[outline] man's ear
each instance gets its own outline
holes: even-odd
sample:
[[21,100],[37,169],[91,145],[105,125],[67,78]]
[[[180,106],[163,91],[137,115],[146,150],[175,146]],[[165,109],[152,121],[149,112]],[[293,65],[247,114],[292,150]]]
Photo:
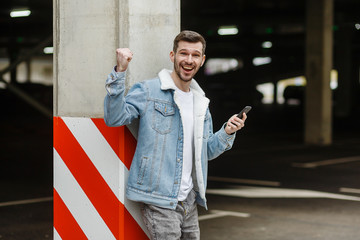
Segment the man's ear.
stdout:
[[206,57],[206,55],[204,55],[202,60],[201,67],[202,67],[205,61]]
[[174,63],[174,59],[175,55],[174,51],[171,51],[170,54],[170,58],[173,63]]

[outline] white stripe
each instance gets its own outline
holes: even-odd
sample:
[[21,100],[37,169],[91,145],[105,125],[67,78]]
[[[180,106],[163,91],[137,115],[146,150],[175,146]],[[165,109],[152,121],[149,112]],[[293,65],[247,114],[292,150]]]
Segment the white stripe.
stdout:
[[226,214],[218,213],[214,213],[210,214],[204,215],[198,217],[198,220],[201,221],[215,218],[222,217],[226,216]]
[[51,197],[45,197],[43,198],[39,198],[23,200],[13,201],[0,203],[0,207],[9,206],[19,205],[35,203],[46,202],[52,201],[54,199]]
[[56,190],[75,219],[89,240],[90,239],[115,239],[115,238],[101,217],[87,197],[55,149],[54,150],[54,186]]
[[62,239],[54,227],[53,229],[53,240],[62,240]]
[[211,219],[220,217],[231,216],[246,218],[251,216],[250,215],[249,213],[245,213],[230,211],[212,210],[211,209],[210,214],[204,215],[198,217],[199,221]]
[[122,161],[119,158],[101,133],[91,119],[87,118],[80,118],[62,117],[65,123],[94,165],[120,202],[124,204],[126,208],[138,224],[148,236],[147,228],[143,222],[140,211],[140,204],[127,200],[125,196],[125,187],[127,182],[129,171]]
[[360,189],[350,188],[340,188],[339,192],[340,190],[340,192],[349,193],[353,193],[360,194]]
[[360,156],[354,156],[352,157],[348,157],[332,159],[320,161],[311,162],[307,163],[293,163],[292,165],[293,167],[308,168],[315,168],[321,166],[331,165],[345,163],[357,161],[360,161]]
[[228,196],[236,197],[257,198],[326,198],[344,200],[356,201],[360,201],[360,197],[357,197],[339,194],[335,194],[324,192],[308,190],[294,189],[281,189],[277,188],[255,187],[241,187],[234,189],[208,189],[206,193],[210,194]]
[[259,180],[249,179],[228,178],[219,177],[215,177],[209,176],[208,179],[210,181],[222,182],[231,183],[250,184],[255,185],[272,186],[276,187],[281,185],[281,183],[280,182],[270,181]]
[[126,174],[125,167],[106,140],[99,131],[96,126],[91,119],[87,118],[80,118],[62,117],[63,120],[82,148],[88,156],[105,181],[112,191],[123,204],[124,200],[124,189],[118,189],[119,185],[120,187],[124,186],[124,179],[118,177],[124,175],[119,175],[119,170],[121,174]]

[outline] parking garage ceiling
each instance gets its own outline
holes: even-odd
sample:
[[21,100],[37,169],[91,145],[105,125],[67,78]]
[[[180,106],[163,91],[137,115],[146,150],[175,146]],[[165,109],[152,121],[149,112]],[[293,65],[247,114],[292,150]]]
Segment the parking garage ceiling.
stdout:
[[[9,0],[0,2],[0,27],[1,31],[0,36],[0,58],[10,58],[10,56],[21,54],[25,50],[30,49],[37,45],[41,41],[50,35],[52,35],[52,19],[53,13],[51,0]],[[31,11],[30,15],[27,17],[11,17],[10,14],[13,10],[25,10],[27,9]]]
[[[283,59],[278,66],[283,66],[283,64],[303,65],[304,58],[305,28],[305,0],[226,0],[222,1],[208,0],[181,0],[181,21],[182,29],[191,29],[202,33],[208,40],[207,57],[226,57],[241,58],[246,61],[256,56],[270,56],[274,59]],[[0,58],[8,58],[21,55],[26,50],[32,48],[52,34],[52,24],[53,10],[51,0],[9,0],[0,2],[0,27],[1,31],[0,40]],[[334,9],[334,34],[336,46],[336,35],[342,28],[351,26],[353,33],[353,50],[358,52],[360,44],[360,31],[356,27],[360,28],[360,12],[360,0],[335,0]],[[32,13],[27,17],[12,18],[9,13],[15,9],[28,9]],[[220,35],[218,31],[220,26],[236,27],[236,35]],[[261,45],[266,41],[271,42],[271,48],[265,48]],[[45,53],[39,51],[39,55]]]

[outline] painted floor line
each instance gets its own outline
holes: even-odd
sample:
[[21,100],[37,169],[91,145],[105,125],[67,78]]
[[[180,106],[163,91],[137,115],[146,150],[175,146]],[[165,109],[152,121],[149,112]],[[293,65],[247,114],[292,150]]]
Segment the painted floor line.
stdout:
[[0,203],[0,207],[11,206],[27,204],[37,203],[42,202],[48,202],[53,200],[53,197],[46,197],[42,198],[39,198],[23,200],[13,201],[6,202]]
[[340,192],[347,193],[353,193],[360,194],[360,189],[351,188],[347,188],[343,187],[339,189]]
[[270,186],[277,187],[281,185],[281,183],[280,182],[272,181],[257,180],[251,179],[247,179],[231,178],[227,178],[210,176],[208,178],[209,181],[222,182],[230,183],[247,184],[257,185],[266,186]]
[[337,164],[353,162],[358,161],[360,161],[360,156],[351,156],[353,157],[348,157],[332,159],[319,161],[312,162],[306,163],[293,163],[292,165],[293,167],[306,168],[315,168],[321,166],[333,165]]
[[207,220],[222,217],[231,216],[245,218],[250,217],[250,215],[249,213],[245,213],[229,211],[216,210],[212,210],[211,209],[210,214],[204,215],[198,217],[199,221]]
[[347,195],[316,191],[311,190],[299,189],[286,189],[262,187],[251,187],[243,186],[233,189],[207,189],[207,194],[219,195],[232,197],[255,198],[324,198],[341,200],[356,201],[360,202],[360,197],[351,196]]

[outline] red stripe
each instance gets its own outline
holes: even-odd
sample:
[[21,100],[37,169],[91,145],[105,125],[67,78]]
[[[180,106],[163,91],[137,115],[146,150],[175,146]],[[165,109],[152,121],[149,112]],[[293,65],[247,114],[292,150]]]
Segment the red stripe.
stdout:
[[[127,168],[130,169],[131,164],[132,160],[136,147],[136,140],[126,126],[116,127],[108,127],[105,123],[103,119],[92,119],[92,120],[98,129],[107,141],[111,146],[114,151],[119,157]],[[147,236],[125,207],[122,206],[119,210],[120,222],[120,239],[123,240],[131,239],[144,240],[149,238]]]
[[122,204],[118,200],[96,168],[81,147],[61,118],[57,118],[55,122],[54,133],[55,137],[54,146],[68,168],[79,184],[100,215],[115,237],[118,237],[119,233],[119,208]]
[[104,119],[96,118],[97,119],[93,118],[95,119],[91,119],[103,136],[109,144],[113,150],[118,156],[119,152],[119,144],[120,128],[122,127],[109,127],[105,124]]
[[125,219],[124,224],[124,236],[125,234],[124,240],[130,239],[143,240],[147,240],[149,239],[142,229],[141,228],[133,218],[126,208],[125,207],[124,216]]
[[65,240],[77,239],[78,240],[87,239],[86,235],[84,233],[72,215],[59,195],[55,189],[53,191],[53,196],[54,218],[54,227],[62,239]]
[[120,133],[120,144],[119,142],[120,147],[120,151],[119,155],[125,165],[129,170],[132,162],[132,161],[136,148],[137,141],[136,140],[133,136],[132,134],[127,127],[124,126],[121,130],[122,130]]
[[[135,239],[144,240],[148,238],[138,224],[124,206],[111,191],[111,190],[86,155],[61,118],[55,116],[54,121],[54,146],[57,151],[84,191],[117,239],[123,240],[130,239]],[[136,141],[127,127],[107,127],[102,119],[92,119],[94,123],[111,146],[115,153],[123,159],[125,165],[129,168],[135,151]],[[66,225],[65,220],[60,218],[57,222],[57,226]],[[54,218],[60,213],[54,211]],[[98,205],[104,205],[108,207],[105,209]],[[98,188],[104,188],[104,191]],[[75,239],[83,239],[81,238],[72,238]],[[112,219],[109,215],[113,215]]]
[[116,127],[108,127],[105,123],[103,119],[92,119],[92,120],[98,129],[110,145],[114,151],[116,153],[127,168],[130,169],[131,163],[135,152],[136,146],[136,140],[126,126]]

